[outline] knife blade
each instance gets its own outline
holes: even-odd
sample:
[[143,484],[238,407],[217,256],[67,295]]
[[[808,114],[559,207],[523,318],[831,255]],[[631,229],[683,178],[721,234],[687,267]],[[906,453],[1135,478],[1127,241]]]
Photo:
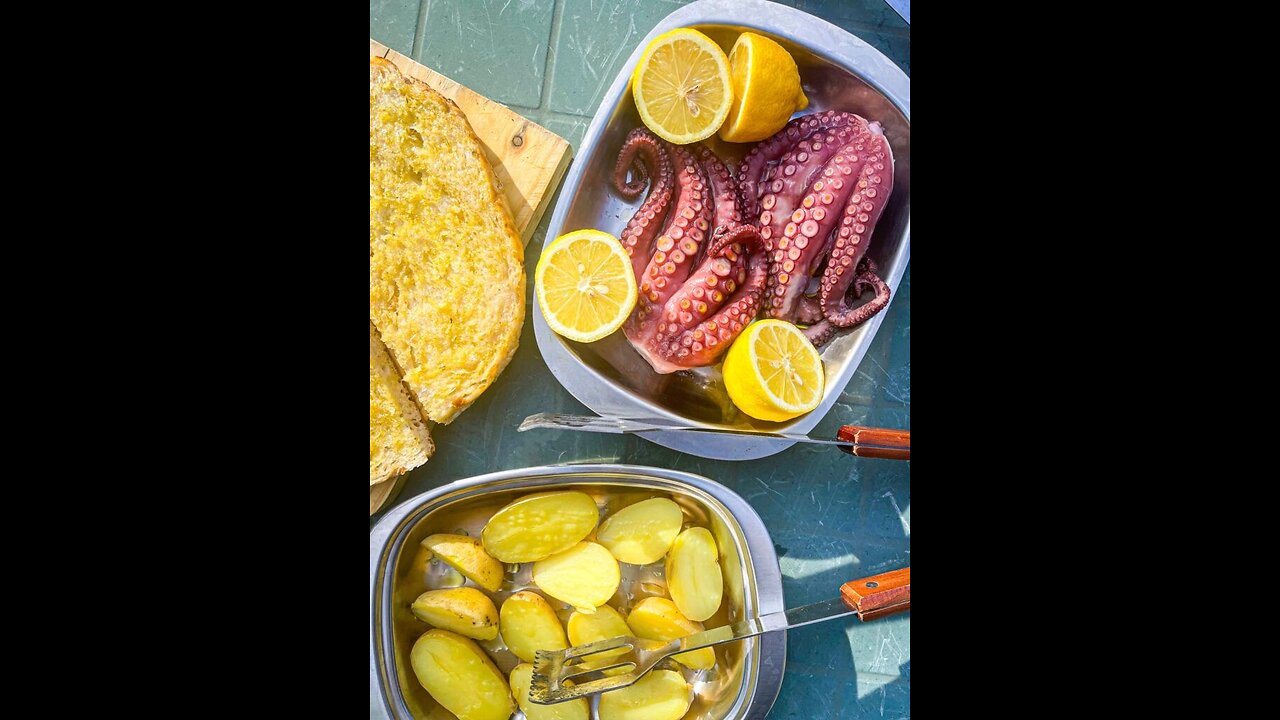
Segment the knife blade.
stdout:
[[670,423],[662,420],[646,418],[621,418],[553,413],[539,413],[527,417],[518,428],[519,432],[540,428],[551,428],[576,431],[621,434],[641,434],[651,432],[691,432],[727,436],[737,436],[838,446],[841,450],[860,457],[906,460],[910,459],[910,431],[896,430],[850,425],[840,427],[835,439],[817,438],[802,434],[769,432],[750,429],[720,429]]

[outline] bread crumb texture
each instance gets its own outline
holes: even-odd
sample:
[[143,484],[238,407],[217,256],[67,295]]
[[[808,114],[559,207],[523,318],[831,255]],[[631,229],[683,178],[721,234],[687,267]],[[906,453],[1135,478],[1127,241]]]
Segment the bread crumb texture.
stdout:
[[516,350],[524,316],[525,283],[522,245],[480,143],[458,107],[424,84],[405,77],[390,63],[375,57],[370,64],[370,318],[428,419],[447,424],[480,395],[508,363]]
[[434,450],[427,425],[402,383],[398,372],[378,337],[376,329],[370,324],[370,485],[390,479],[425,463]]

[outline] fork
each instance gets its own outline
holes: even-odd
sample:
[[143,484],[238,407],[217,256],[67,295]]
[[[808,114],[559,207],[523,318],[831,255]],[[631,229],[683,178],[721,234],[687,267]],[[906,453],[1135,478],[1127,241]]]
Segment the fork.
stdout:
[[[677,654],[774,631],[794,628],[856,613],[862,622],[907,610],[910,606],[910,567],[846,582],[840,589],[840,596],[797,608],[768,614],[669,641],[647,640],[631,636],[622,636],[556,651],[540,650],[536,653],[530,687],[530,699],[539,704],[553,704],[595,693],[617,690],[633,684],[667,658]],[[628,673],[609,676],[608,671],[629,667]],[[611,653],[609,658],[592,658],[601,653]],[[624,649],[624,653],[612,657],[613,652]]]

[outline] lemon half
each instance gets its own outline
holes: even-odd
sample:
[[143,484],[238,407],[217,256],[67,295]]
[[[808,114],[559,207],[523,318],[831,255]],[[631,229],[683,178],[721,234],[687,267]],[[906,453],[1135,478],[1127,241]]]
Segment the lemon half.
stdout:
[[734,95],[734,102],[726,121],[720,129],[720,138],[729,142],[751,142],[765,139],[783,128],[795,111],[805,109],[810,103],[802,90],[797,66],[791,55],[778,43],[766,37],[745,31],[738,38],[729,55],[731,81]]
[[728,117],[733,101],[728,58],[722,49],[706,35],[688,28],[679,28],[658,36],[645,49],[632,76],[631,86],[634,100],[641,119],[650,130],[667,141],[677,144],[687,144],[706,139],[716,133]]
[[607,233],[595,230],[579,230],[557,237],[543,252],[535,269],[535,293],[538,304],[550,328],[556,333],[579,342],[593,342],[611,334],[624,323],[637,302],[637,288],[631,261],[617,238]]
[[768,421],[786,421],[817,408],[823,396],[825,376],[821,358],[813,345],[794,324],[776,319],[765,319],[753,323],[745,329],[730,348],[724,361],[723,374],[728,394],[737,407],[750,416]]

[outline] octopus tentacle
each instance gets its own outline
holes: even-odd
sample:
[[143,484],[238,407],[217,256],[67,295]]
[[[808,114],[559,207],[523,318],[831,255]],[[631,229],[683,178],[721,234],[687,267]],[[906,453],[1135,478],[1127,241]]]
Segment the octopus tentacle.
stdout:
[[816,132],[798,143],[782,157],[770,178],[763,181],[760,187],[760,203],[761,211],[757,216],[767,248],[773,250],[772,244],[780,234],[788,218],[800,203],[806,191],[816,179],[830,158],[854,136],[854,128],[840,128],[830,133]]
[[[710,185],[710,194],[714,207],[710,224],[713,236],[741,223],[743,217],[740,210],[737,186],[728,169],[715,153],[699,142],[693,148]],[[695,266],[699,266],[707,255],[707,245],[704,244],[695,260]]]
[[806,289],[815,265],[820,261],[828,237],[839,223],[842,215],[839,209],[844,207],[860,177],[859,171],[866,162],[866,152],[857,148],[866,146],[871,131],[864,125],[826,162],[816,180],[791,214],[782,218],[771,218],[767,209],[761,213],[761,222],[770,221],[768,232],[762,227],[761,235],[776,233],[769,238],[773,244],[767,289],[766,313],[768,317],[791,320]]
[[624,333],[633,346],[656,368],[652,351],[653,341],[663,322],[663,309],[674,293],[685,285],[693,268],[693,262],[710,231],[711,207],[708,182],[693,154],[684,146],[668,146],[671,151],[673,164],[680,169],[675,179],[679,192],[662,233],[654,243],[654,253],[642,270],[637,274],[638,296],[636,307],[624,326]]
[[689,280],[667,303],[648,357],[656,372],[667,373],[688,367],[709,365],[715,362],[757,314],[764,291],[767,275],[767,260],[758,231],[754,226],[741,224],[719,234],[702,264]]
[[800,117],[792,120],[778,132],[757,144],[741,161],[737,174],[741,207],[744,217],[757,217],[760,211],[759,187],[766,169],[777,162],[800,141],[819,131],[825,132],[855,124],[858,115],[831,110]]
[[821,306],[816,297],[806,295],[802,295],[796,310],[795,319],[797,323],[809,325],[815,324],[823,320],[823,315]]
[[828,320],[824,319],[801,330],[805,336],[816,348],[820,348],[832,338],[837,328]]
[[[654,146],[661,142],[645,128],[639,126],[629,133],[620,150],[612,176],[613,185],[618,193],[628,200],[633,200],[642,192],[648,179],[646,170],[639,160],[643,150],[651,153]],[[632,173],[632,180],[628,183],[627,178],[628,171]],[[650,165],[655,163],[650,159]]]
[[[866,158],[857,181],[849,184],[854,187],[841,216],[840,226],[818,291],[824,317],[839,327],[849,327],[863,322],[887,305],[890,293],[887,285],[870,268],[859,273],[859,265],[866,253],[872,232],[891,195],[894,170],[892,152],[880,126],[876,123],[869,126],[870,133],[865,146],[857,151]],[[858,309],[846,305],[846,294],[852,283],[858,296],[868,287],[876,287],[876,298]]]
[[710,181],[712,198],[714,203],[714,213],[712,221],[712,228],[729,228],[741,223],[744,217],[737,192],[737,186],[729,170],[714,152],[704,145],[700,143],[695,146],[697,157]]
[[[858,325],[872,317],[886,307],[891,297],[891,290],[879,276],[871,272],[857,274],[852,285],[855,297],[859,297],[869,288],[874,288],[875,294],[873,299],[858,307],[846,310],[845,314],[840,315],[838,320],[829,320],[840,327],[850,327]],[[838,325],[838,322],[847,322],[847,325]]]
[[[651,192],[620,234],[622,246],[632,261],[633,270],[639,279],[649,262],[654,239],[663,225],[671,204],[675,177],[667,144],[642,126],[629,134],[620,152],[613,178],[615,189],[626,198],[635,199],[647,178],[652,178]],[[649,171],[633,172],[633,181],[638,179],[640,184],[632,194],[633,186],[625,182],[627,168],[634,168],[649,166]]]

